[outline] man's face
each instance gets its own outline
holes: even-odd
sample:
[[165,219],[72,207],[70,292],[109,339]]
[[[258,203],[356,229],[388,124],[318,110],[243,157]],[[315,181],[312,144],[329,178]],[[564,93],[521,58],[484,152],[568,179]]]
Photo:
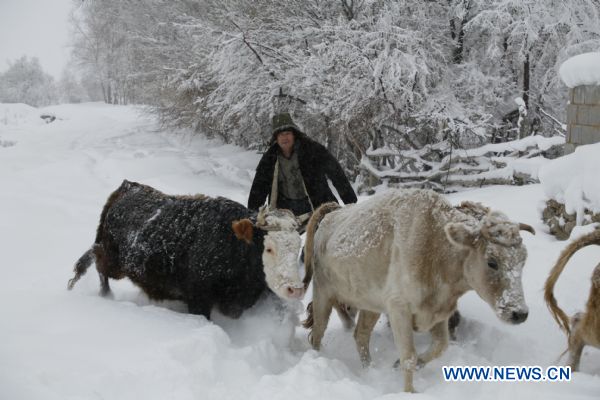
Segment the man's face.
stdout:
[[283,131],[279,133],[278,133],[276,139],[277,143],[284,153],[290,153],[293,147],[294,143],[294,135],[292,131]]

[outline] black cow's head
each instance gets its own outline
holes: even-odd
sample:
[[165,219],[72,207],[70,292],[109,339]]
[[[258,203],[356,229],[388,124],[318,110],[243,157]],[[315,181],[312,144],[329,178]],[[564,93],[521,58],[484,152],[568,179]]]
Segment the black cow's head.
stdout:
[[288,299],[297,299],[302,297],[304,293],[303,283],[299,275],[297,258],[301,247],[300,235],[297,231],[299,224],[295,216],[290,211],[277,209],[271,210],[264,206],[258,213],[256,225],[247,219],[232,222],[233,230],[237,238],[251,244],[255,229],[261,229],[267,232],[264,238],[264,249],[262,255],[263,267],[268,287],[281,298]]

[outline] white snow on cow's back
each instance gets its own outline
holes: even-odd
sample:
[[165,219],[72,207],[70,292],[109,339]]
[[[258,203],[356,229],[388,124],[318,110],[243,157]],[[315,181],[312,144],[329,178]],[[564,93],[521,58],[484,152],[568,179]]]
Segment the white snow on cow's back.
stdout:
[[[377,194],[358,203],[349,205],[326,216],[322,222],[324,229],[333,229],[332,224],[335,220],[336,235],[330,238],[333,255],[338,258],[361,257],[370,250],[377,247],[387,237],[392,235],[394,227],[393,223],[397,215],[409,215],[416,212],[427,212],[428,207],[414,209],[414,199],[421,199],[423,204],[444,204],[444,200],[433,192],[412,189],[404,190],[390,190]],[[413,199],[407,202],[408,197]]]

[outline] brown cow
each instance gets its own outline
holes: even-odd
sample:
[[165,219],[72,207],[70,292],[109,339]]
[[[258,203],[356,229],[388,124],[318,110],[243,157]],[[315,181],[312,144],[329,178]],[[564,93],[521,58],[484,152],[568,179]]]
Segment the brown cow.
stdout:
[[572,255],[580,249],[589,245],[600,245],[600,230],[596,230],[579,238],[567,246],[561,254],[556,264],[551,271],[545,285],[545,300],[552,315],[562,329],[566,332],[568,339],[569,365],[573,371],[578,371],[582,351],[585,345],[589,345],[600,348],[600,262],[595,268],[592,275],[590,294],[586,306],[585,312],[575,314],[570,320],[564,312],[557,304],[553,291],[556,282]]

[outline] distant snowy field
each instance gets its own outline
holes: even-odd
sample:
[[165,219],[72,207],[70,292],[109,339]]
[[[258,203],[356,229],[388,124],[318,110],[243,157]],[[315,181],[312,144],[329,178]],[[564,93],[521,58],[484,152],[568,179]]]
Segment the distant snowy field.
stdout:
[[[13,400],[94,399],[338,399],[342,400],[414,398],[431,399],[598,399],[600,395],[600,350],[585,347],[580,371],[567,383],[444,383],[441,366],[554,365],[567,343],[543,303],[542,288],[548,272],[566,244],[549,236],[539,216],[546,196],[541,184],[522,187],[491,187],[450,195],[451,201],[474,200],[504,211],[514,220],[532,225],[538,235],[522,234],[530,255],[524,271],[524,289],[531,313],[523,325],[509,326],[496,319],[492,309],[473,293],[466,294],[458,305],[464,318],[456,339],[440,359],[434,361],[415,374],[416,395],[402,393],[402,375],[391,367],[397,356],[385,317],[377,324],[371,343],[374,366],[363,371],[352,338],[333,314],[320,354],[309,348],[306,331],[278,318],[271,304],[260,304],[236,321],[214,314],[215,322],[181,312],[185,307],[177,303],[154,304],[127,281],[111,282],[115,299],[98,297],[99,282],[93,267],[71,293],[65,289],[75,261],[93,242],[101,208],[109,194],[125,179],[142,182],[172,194],[201,193],[224,196],[245,203],[259,154],[181,133],[175,135],[160,130],[152,119],[138,114],[136,108],[94,104],[52,106],[42,111],[56,114],[57,120],[47,125],[37,117],[40,112],[23,105],[0,105],[0,337],[0,398]],[[589,290],[591,272],[600,259],[600,248],[589,247],[577,252],[557,284],[556,297],[567,314],[583,309]],[[421,351],[428,345],[429,335],[419,334],[416,342]],[[578,227],[573,237],[590,230]]]

